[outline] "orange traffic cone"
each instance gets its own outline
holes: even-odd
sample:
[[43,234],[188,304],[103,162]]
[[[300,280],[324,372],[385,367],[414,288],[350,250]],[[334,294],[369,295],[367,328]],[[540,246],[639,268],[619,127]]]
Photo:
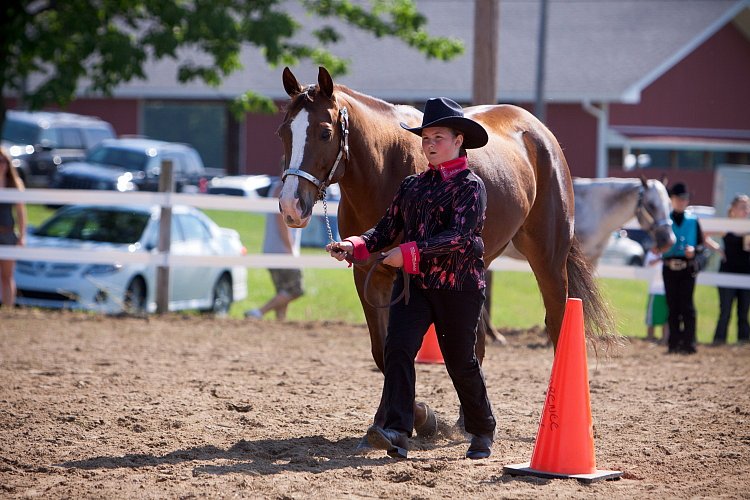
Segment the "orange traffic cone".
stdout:
[[433,363],[431,364],[445,363],[438,343],[434,324],[431,324],[427,332],[423,338],[423,343],[415,358],[415,362],[420,363]]
[[603,479],[618,479],[623,472],[596,470],[593,429],[590,403],[586,347],[584,329],[582,299],[569,298],[567,303],[551,373],[546,399],[540,422],[531,462],[506,466],[503,470],[512,475],[533,475],[548,478],[575,478],[585,482],[591,482]]

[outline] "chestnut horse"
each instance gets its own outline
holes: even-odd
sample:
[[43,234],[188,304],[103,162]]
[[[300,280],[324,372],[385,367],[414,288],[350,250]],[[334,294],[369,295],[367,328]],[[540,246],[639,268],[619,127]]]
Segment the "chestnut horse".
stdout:
[[[488,145],[469,152],[469,167],[483,179],[487,192],[486,219],[483,232],[486,267],[511,243],[526,257],[536,277],[546,311],[545,322],[550,339],[556,346],[568,296],[582,298],[588,333],[613,335],[614,327],[608,307],[602,299],[592,273],[574,237],[574,198],[571,177],[562,150],[551,132],[529,112],[511,105],[465,107],[465,115],[481,123],[490,135]],[[284,183],[279,199],[280,210],[288,227],[303,227],[309,222],[313,206],[330,183],[338,182],[341,192],[338,213],[339,229],[342,236],[359,235],[374,226],[385,213],[404,177],[426,170],[427,165],[419,137],[399,127],[400,121],[415,127],[421,124],[421,112],[410,106],[394,105],[335,84],[326,69],[320,67],[317,85],[302,86],[287,67],[283,73],[283,85],[291,99],[278,132],[283,144],[285,162]],[[388,310],[371,307],[364,298],[367,266],[354,266],[354,280],[364,311],[370,335],[372,356],[379,369],[383,371],[383,349],[388,321]],[[389,301],[395,270],[380,266],[371,278],[367,296],[373,304],[385,304]],[[430,434],[434,429],[419,430],[426,419],[426,406],[415,403],[415,428],[420,435]],[[481,363],[484,356],[485,335],[480,333],[477,337],[477,355]],[[382,400],[374,419],[379,426],[385,422]]]

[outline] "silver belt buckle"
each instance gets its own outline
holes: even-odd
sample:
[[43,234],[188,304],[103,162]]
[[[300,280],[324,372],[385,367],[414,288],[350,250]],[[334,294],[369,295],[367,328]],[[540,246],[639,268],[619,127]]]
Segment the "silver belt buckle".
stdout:
[[669,260],[667,263],[669,269],[673,271],[679,271],[684,270],[687,266],[687,261],[681,260]]

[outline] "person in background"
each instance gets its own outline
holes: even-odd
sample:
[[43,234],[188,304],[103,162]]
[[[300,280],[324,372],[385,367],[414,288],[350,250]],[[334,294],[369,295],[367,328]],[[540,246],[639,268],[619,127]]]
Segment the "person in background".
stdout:
[[[713,340],[714,345],[726,344],[727,338],[727,333],[733,302],[737,302],[737,340],[742,343],[750,341],[750,326],[748,322],[748,312],[750,308],[750,289],[742,288],[718,287],[720,312]],[[719,269],[720,273],[750,274],[750,234],[737,234],[733,232],[728,232],[722,236],[723,246],[723,258]],[[732,218],[747,219],[750,212],[750,199],[745,193],[734,197],[728,210],[728,216]]]
[[[27,220],[25,204],[19,203],[0,203],[0,245],[13,245],[24,246]],[[0,298],[4,307],[14,307],[16,298],[16,287],[14,277],[15,260],[0,259]],[[11,156],[5,148],[0,148],[0,188],[17,189],[21,191],[25,189],[23,183],[11,161]]]
[[668,309],[668,322],[669,326],[668,353],[696,354],[696,311],[694,303],[694,292],[698,268],[695,257],[707,245],[714,250],[720,250],[718,245],[704,234],[697,218],[692,214],[685,211],[689,204],[690,196],[686,183],[678,182],[673,185],[669,192],[673,210],[670,215],[676,242],[663,256],[663,268],[662,272]]
[[[267,312],[274,311],[278,320],[286,319],[287,308],[290,303],[304,294],[301,269],[269,269],[270,274],[277,294],[259,308],[245,311],[245,318],[262,318]],[[266,223],[264,236],[263,253],[300,256],[301,228],[294,229],[287,227],[280,213],[273,214],[269,213],[266,217]],[[267,193],[269,197],[279,197],[283,183],[281,180],[276,180]]]
[[[662,331],[661,339],[661,343],[666,343],[668,338],[669,328],[667,323],[668,313],[664,283],[661,270],[651,269],[652,275],[649,284],[649,293],[645,320],[647,327],[647,334],[646,339],[650,341],[657,341],[655,334],[656,327],[661,327]],[[662,256],[650,250],[646,254],[644,266],[648,268],[652,268],[662,263]]]

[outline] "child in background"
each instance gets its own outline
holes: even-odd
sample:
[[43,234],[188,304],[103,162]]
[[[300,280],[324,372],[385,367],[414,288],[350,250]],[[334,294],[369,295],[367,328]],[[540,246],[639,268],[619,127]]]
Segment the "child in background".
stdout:
[[655,329],[659,325],[662,329],[662,337],[660,343],[664,344],[667,340],[669,332],[669,328],[667,323],[668,315],[668,310],[666,300],[665,289],[661,269],[656,265],[661,263],[661,256],[649,250],[646,255],[644,265],[649,268],[652,274],[649,284],[649,293],[645,320],[647,327],[647,333],[646,340],[656,342]]

